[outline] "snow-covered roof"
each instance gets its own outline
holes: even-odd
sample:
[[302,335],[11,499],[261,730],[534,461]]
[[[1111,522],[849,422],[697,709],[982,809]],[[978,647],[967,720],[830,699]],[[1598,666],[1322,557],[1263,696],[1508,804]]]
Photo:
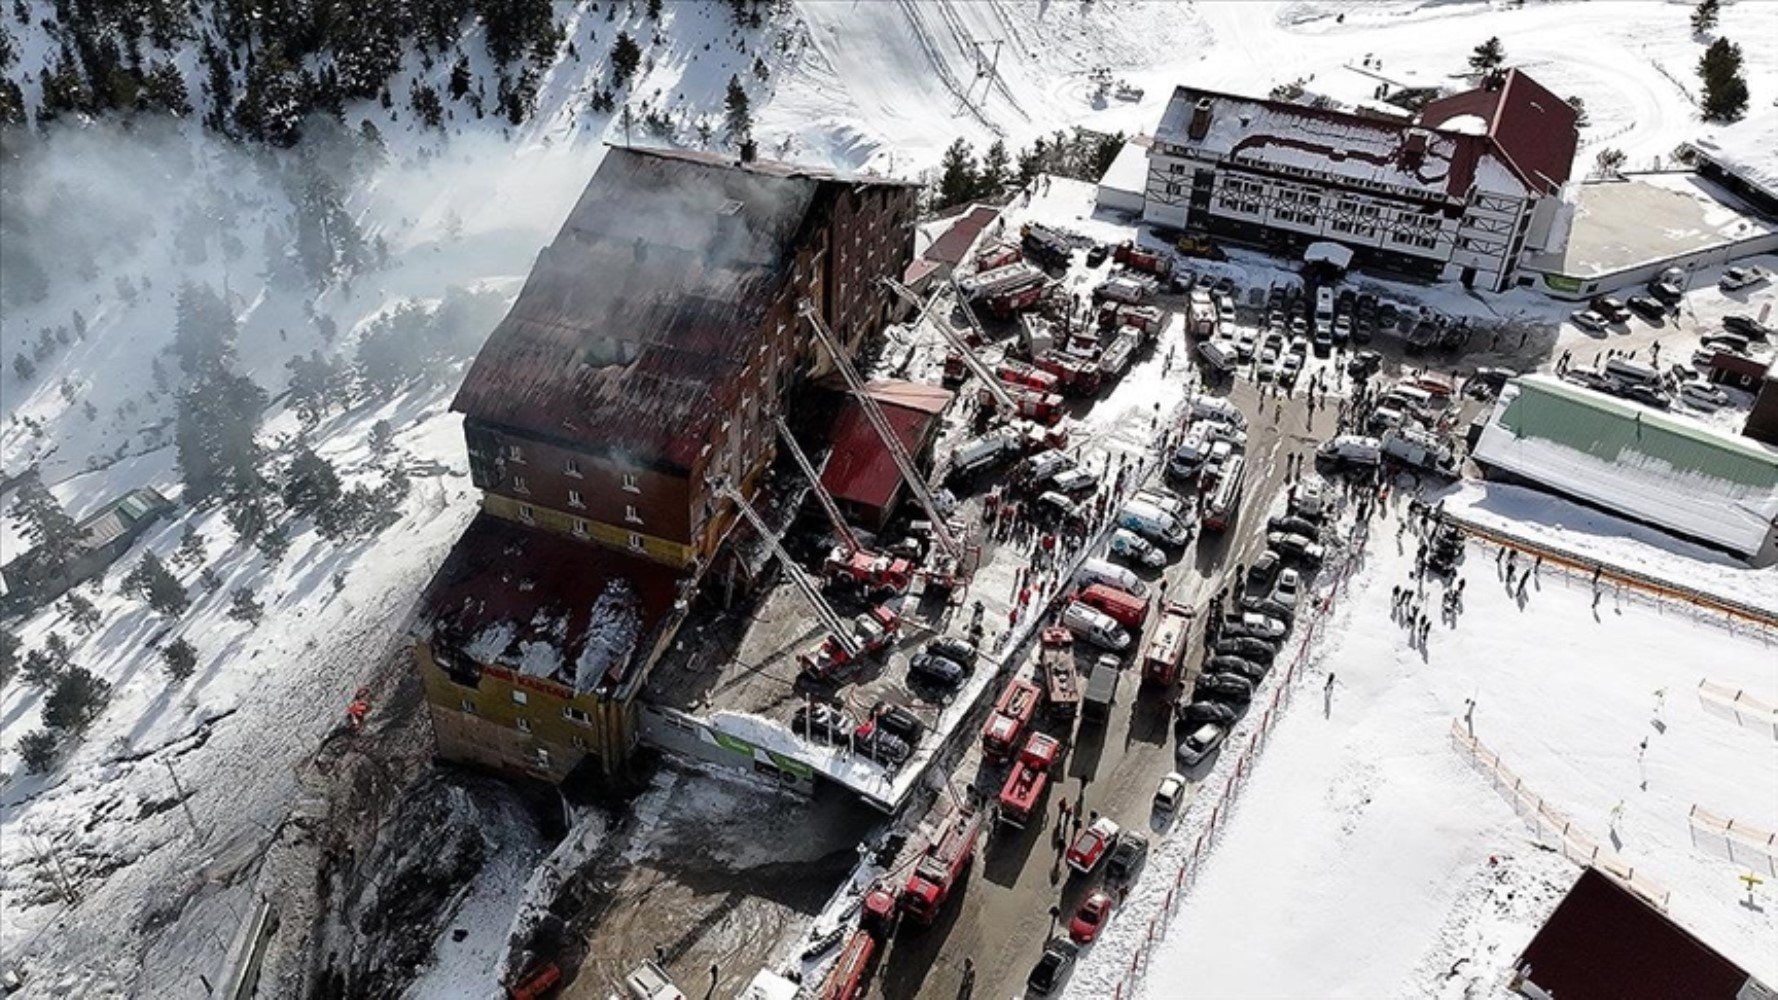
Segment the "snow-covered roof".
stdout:
[[1763,111],[1734,124],[1714,130],[1701,136],[1690,144],[1697,152],[1727,171],[1773,198],[1778,198],[1778,147],[1778,109]]
[[1138,136],[1138,140],[1127,141],[1099,181],[1099,188],[1142,194],[1146,188],[1148,172],[1147,156],[1150,143]]
[[1744,555],[1754,555],[1766,548],[1778,515],[1778,449],[1722,433],[1703,424],[1574,386],[1539,374],[1510,382],[1489,418],[1473,456],[1480,463],[1643,522]]
[[1328,241],[1317,241],[1309,245],[1305,250],[1303,258],[1306,263],[1325,262],[1342,269],[1349,268],[1353,258],[1353,250],[1341,244]]

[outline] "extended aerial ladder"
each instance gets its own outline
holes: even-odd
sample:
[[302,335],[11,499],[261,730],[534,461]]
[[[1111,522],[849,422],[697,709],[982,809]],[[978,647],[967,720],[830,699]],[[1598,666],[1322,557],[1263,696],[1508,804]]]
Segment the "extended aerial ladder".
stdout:
[[[1011,415],[1017,412],[1016,404],[1004,388],[996,374],[977,356],[973,348],[945,322],[939,321],[932,324],[969,369],[979,378],[1004,413]],[[941,291],[934,291],[930,299],[923,303],[915,292],[892,278],[885,277],[880,280],[888,288],[921,310],[912,327],[917,330],[941,295]],[[966,303],[953,275],[950,286],[976,335],[985,342],[987,337],[971,307]]]
[[861,650],[846,623],[825,599],[820,590],[797,563],[782,547],[777,538],[749,502],[725,479],[711,481],[711,489],[719,496],[732,501],[775,555],[787,576],[815,611],[823,627],[848,656],[858,656]]
[[774,419],[780,437],[803,473],[810,482],[848,557],[861,550],[862,546],[831,495],[822,484],[820,475],[795,439],[783,418],[779,416]]
[[836,368],[858,402],[861,410],[882,441],[904,480],[929,519],[934,539],[952,566],[961,566],[963,547],[941,513],[928,485],[874,398],[853,366],[843,347],[807,299],[799,304],[798,311],[807,321],[833,360]]

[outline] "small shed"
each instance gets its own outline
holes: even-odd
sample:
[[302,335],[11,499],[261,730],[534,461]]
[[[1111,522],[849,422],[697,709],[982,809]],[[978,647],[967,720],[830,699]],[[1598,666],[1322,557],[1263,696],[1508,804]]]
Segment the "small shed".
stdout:
[[[906,488],[892,456],[854,398],[848,400],[832,427],[830,454],[820,477],[823,484],[852,522],[873,530],[881,529],[891,517]],[[925,468],[940,426],[940,417],[954,396],[951,391],[928,384],[898,381],[878,381],[867,386],[907,453]]]

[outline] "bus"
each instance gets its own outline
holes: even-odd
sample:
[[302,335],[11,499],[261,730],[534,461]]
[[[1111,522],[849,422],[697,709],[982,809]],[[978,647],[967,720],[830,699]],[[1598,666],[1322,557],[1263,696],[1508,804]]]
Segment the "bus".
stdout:
[[1232,455],[1224,463],[1216,484],[1204,508],[1203,523],[1205,529],[1219,531],[1226,529],[1237,514],[1244,484],[1245,465],[1244,456]]

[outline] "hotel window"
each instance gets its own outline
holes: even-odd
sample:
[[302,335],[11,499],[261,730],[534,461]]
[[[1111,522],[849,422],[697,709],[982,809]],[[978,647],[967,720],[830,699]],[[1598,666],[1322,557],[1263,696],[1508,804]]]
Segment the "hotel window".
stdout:
[[622,487],[625,491],[633,493],[640,493],[640,488],[635,474],[631,473],[623,473]]
[[569,705],[562,708],[563,716],[570,721],[580,725],[591,725],[591,720],[587,712],[575,706]]
[[571,529],[573,534],[579,537],[587,537],[589,532],[588,522],[584,519],[578,518],[573,519]]
[[584,508],[585,504],[582,495],[578,490],[570,489],[568,492],[568,502],[570,506],[577,508]]
[[531,722],[527,717],[519,716],[514,719],[515,726],[518,730],[527,734],[532,732]]
[[528,485],[525,477],[516,475],[513,478],[513,489],[516,493],[525,494],[529,493]]
[[525,464],[525,459],[522,447],[518,445],[509,445],[507,448],[507,456],[509,461],[518,464]]
[[640,525],[644,523],[637,510],[634,505],[626,505],[624,517],[626,522]]
[[578,478],[582,478],[582,472],[579,463],[576,459],[569,458],[564,460],[564,474],[571,477]]
[[588,744],[581,736],[572,736],[572,744],[575,749],[583,751],[588,750]]
[[460,708],[463,714],[477,715],[475,703],[468,699],[462,699],[460,703]]
[[527,524],[533,524],[535,521],[535,515],[534,508],[528,504],[520,504],[518,507],[518,515],[520,520]]
[[512,701],[516,704],[523,705],[528,704],[528,696],[526,692],[514,689],[511,693]]
[[639,552],[645,551],[645,545],[643,536],[637,533],[631,532],[628,539],[629,548],[634,551]]

